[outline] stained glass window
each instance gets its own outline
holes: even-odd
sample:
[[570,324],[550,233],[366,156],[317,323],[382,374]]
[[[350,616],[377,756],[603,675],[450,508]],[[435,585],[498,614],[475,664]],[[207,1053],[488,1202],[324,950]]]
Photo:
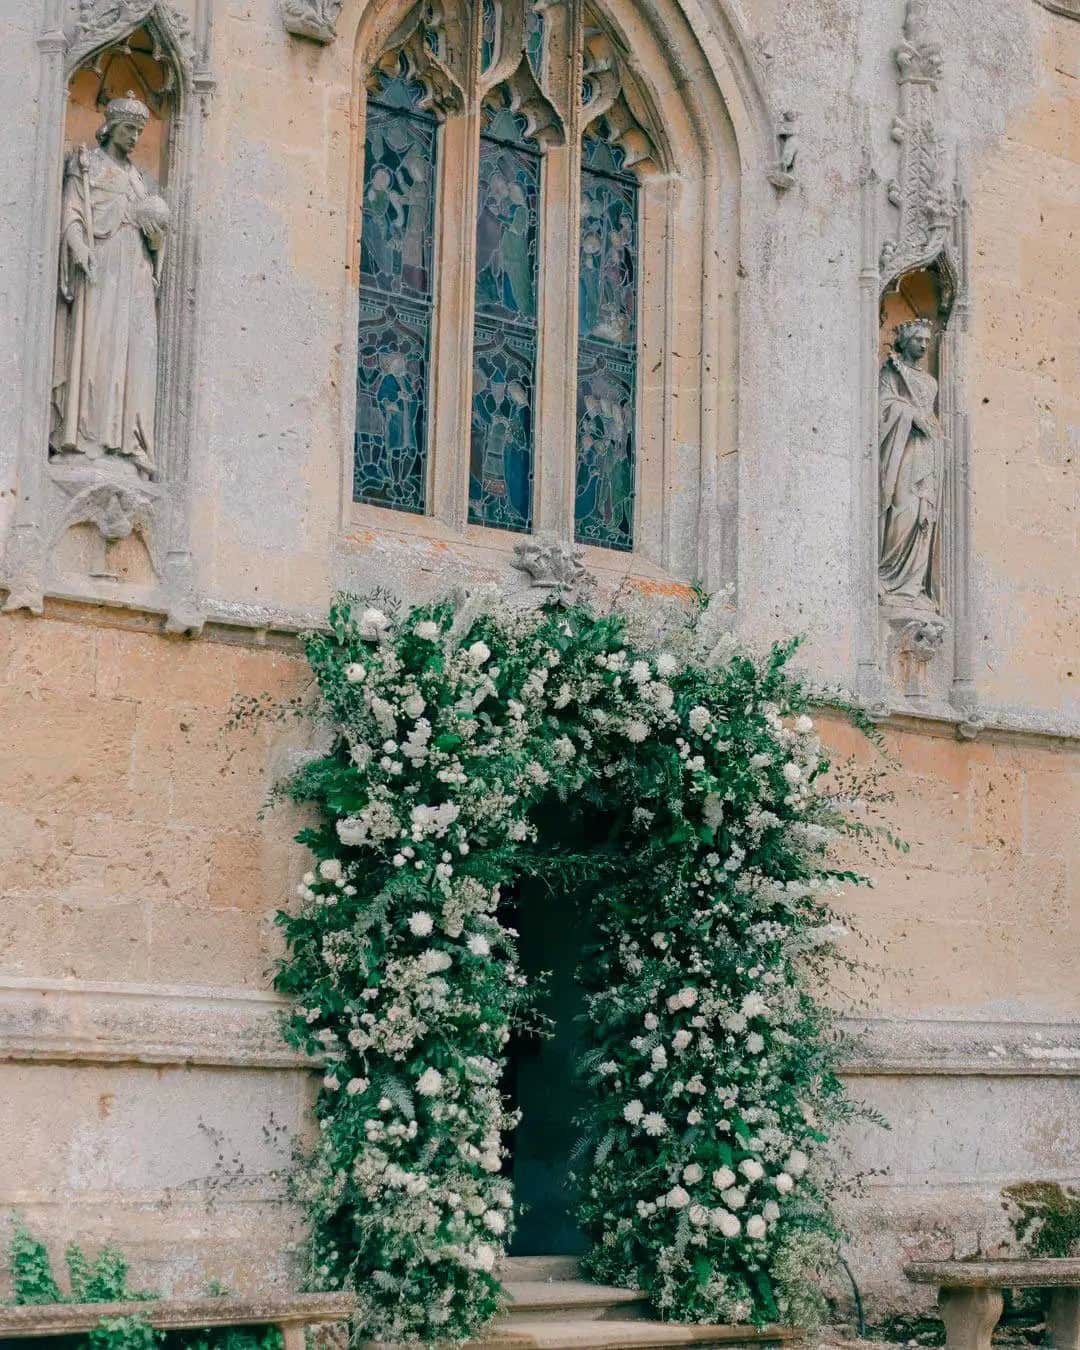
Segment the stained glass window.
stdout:
[[526,3],[526,52],[536,80],[540,82],[543,76],[543,61],[545,34],[545,22],[542,10],[536,3]]
[[497,14],[495,0],[481,0],[481,67],[485,72],[489,69],[494,59],[497,39]]
[[382,80],[367,100],[362,226],[356,425],[354,444],[354,500],[421,513],[426,507],[428,378],[433,294],[432,259],[437,131],[435,119],[420,108],[423,88],[401,76]]
[[576,537],[579,542],[623,550],[632,549],[634,513],[638,274],[638,191],[636,178],[625,170],[622,150],[610,143],[607,125],[601,119],[582,147],[577,401]]
[[523,532],[531,528],[532,510],[534,393],[537,340],[539,149],[525,134],[527,122],[507,106],[485,106],[480,148],[474,339],[472,422],[469,487],[469,521]]

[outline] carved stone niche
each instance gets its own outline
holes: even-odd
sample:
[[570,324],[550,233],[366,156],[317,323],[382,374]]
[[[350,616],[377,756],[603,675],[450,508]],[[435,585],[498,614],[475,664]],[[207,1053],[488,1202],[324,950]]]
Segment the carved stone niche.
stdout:
[[194,207],[202,121],[211,86],[205,67],[209,30],[208,8],[197,3],[197,34],[165,0],[79,0],[74,21],[65,29],[63,0],[46,0],[41,52],[36,191],[30,207],[32,254],[26,315],[27,357],[19,463],[18,505],[0,579],[7,592],[4,608],[41,612],[46,595],[147,609],[165,614],[167,631],[192,633],[200,628],[188,534],[188,469],[197,411],[194,405],[195,262]]

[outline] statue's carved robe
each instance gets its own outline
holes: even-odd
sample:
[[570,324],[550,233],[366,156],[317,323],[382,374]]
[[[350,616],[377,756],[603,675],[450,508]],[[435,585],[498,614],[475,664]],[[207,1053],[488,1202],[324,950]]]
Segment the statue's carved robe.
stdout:
[[[116,162],[99,147],[83,154],[88,166],[84,175],[78,150],[68,158],[63,191],[61,248],[53,387],[53,418],[49,442],[54,451],[78,452],[94,459],[111,453],[129,458],[146,474],[154,472],[154,418],[157,371],[157,325],[153,257],[134,215],[138,204],[153,194],[154,188],[134,165]],[[89,242],[94,269],[92,283],[75,263],[69,244],[74,237]]]
[[[881,367],[879,386],[880,501],[879,580],[882,593],[889,598],[936,604],[940,599],[940,503],[943,474],[943,437],[934,409],[937,396],[937,381],[927,372],[911,366],[893,352]],[[916,418],[929,430],[920,430]]]

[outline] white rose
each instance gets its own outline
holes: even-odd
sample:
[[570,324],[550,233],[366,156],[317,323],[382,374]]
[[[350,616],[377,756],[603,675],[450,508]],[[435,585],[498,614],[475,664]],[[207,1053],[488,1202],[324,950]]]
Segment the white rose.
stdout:
[[362,613],[358,626],[358,632],[361,637],[368,640],[376,639],[389,628],[389,620],[383,612],[374,608],[368,608]]
[[357,1077],[352,1079],[347,1083],[346,1088],[348,1095],[353,1096],[367,1089],[368,1083],[367,1079],[361,1077]]
[[408,924],[410,930],[415,936],[422,937],[429,935],[434,929],[434,921],[431,915],[423,911],[416,911],[410,917]]
[[647,1013],[644,1018],[644,1025],[647,1030],[653,1030],[657,1029],[659,1022],[657,1016],[652,1013]]
[[774,1222],[779,1218],[780,1212],[779,1206],[775,1200],[768,1200],[763,1207],[763,1217],[769,1222]]
[[688,1212],[689,1221],[693,1225],[699,1227],[705,1226],[709,1221],[709,1212],[703,1205],[696,1204],[691,1206]]
[[712,1175],[712,1181],[715,1188],[719,1191],[723,1191],[734,1185],[737,1179],[735,1172],[727,1166],[717,1169]]
[[677,1052],[686,1049],[691,1043],[693,1038],[690,1032],[680,1029],[675,1035],[672,1040],[673,1047]]
[[753,1182],[761,1179],[764,1175],[764,1169],[760,1163],[754,1159],[746,1159],[738,1164],[738,1169],[748,1181]]
[[721,1198],[726,1206],[733,1211],[742,1208],[746,1201],[746,1193],[744,1189],[734,1188],[729,1188],[722,1193]]
[[712,1225],[719,1229],[724,1237],[731,1239],[738,1237],[741,1232],[741,1224],[738,1218],[728,1211],[721,1209],[712,1210],[711,1221]]
[[689,1184],[694,1184],[702,1180],[703,1174],[703,1170],[700,1165],[693,1163],[686,1166],[683,1170],[682,1177]]
[[777,1191],[781,1194],[786,1194],[791,1192],[794,1187],[794,1180],[787,1172],[780,1172],[774,1179],[774,1185]]
[[339,1087],[338,1079],[332,1074],[327,1074],[323,1080],[323,1084],[326,1089],[332,1091],[337,1090]]
[[703,732],[708,726],[711,719],[708,709],[701,705],[697,705],[688,712],[688,722],[692,730],[697,733]]
[[366,667],[359,663],[351,663],[345,667],[344,673],[346,680],[350,683],[355,684],[362,683],[366,677]]
[[491,654],[490,648],[482,641],[477,640],[467,650],[467,655],[472,664],[478,667],[482,665],[490,658]]
[[813,731],[814,727],[813,720],[808,716],[804,714],[799,716],[794,723],[794,728],[799,734],[806,735]]
[[680,1186],[675,1186],[666,1194],[666,1203],[669,1208],[676,1209],[681,1209],[687,1206],[690,1202],[690,1197],[687,1191]]
[[747,1236],[752,1239],[759,1240],[765,1237],[767,1229],[766,1220],[760,1215],[754,1215],[747,1220],[746,1227]]
[[443,1078],[439,1071],[429,1066],[416,1082],[416,1090],[421,1096],[430,1097],[438,1095],[442,1090]]
[[431,620],[427,620],[418,624],[414,630],[416,636],[422,640],[433,641],[437,639],[440,631],[437,624]]
[[403,703],[404,710],[409,717],[414,719],[419,718],[424,711],[426,706],[425,701],[421,695],[417,693],[409,696]]

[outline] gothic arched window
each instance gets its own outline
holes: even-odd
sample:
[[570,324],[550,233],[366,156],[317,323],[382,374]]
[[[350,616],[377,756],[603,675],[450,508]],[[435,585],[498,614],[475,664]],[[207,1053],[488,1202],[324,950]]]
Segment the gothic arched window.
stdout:
[[[609,551],[637,548],[641,483],[640,348],[646,177],[661,181],[654,118],[610,29],[577,0],[553,7],[540,0],[462,0],[446,9],[424,0],[386,37],[366,84],[360,251],[360,301],[353,500],[436,518],[454,529],[526,532],[543,526]],[[651,239],[655,248],[668,202],[662,187],[654,190]],[[667,279],[660,272],[653,309],[663,314]],[[650,414],[648,436],[668,434],[663,419]]]

